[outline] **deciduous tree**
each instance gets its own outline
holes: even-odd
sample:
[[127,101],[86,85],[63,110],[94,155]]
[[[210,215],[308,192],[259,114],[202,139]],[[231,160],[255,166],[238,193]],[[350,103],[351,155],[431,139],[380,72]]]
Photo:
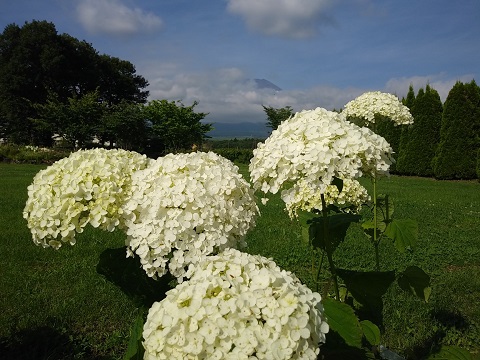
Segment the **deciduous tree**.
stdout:
[[151,124],[152,140],[156,142],[163,152],[174,152],[182,150],[191,149],[194,145],[201,146],[206,133],[212,129],[212,125],[203,123],[200,121],[206,117],[207,113],[195,113],[194,108],[199,103],[195,101],[191,106],[186,106],[180,101],[154,100],[146,104],[145,111],[146,118]]
[[294,113],[292,107],[288,106],[281,108],[274,108],[270,106],[269,107],[263,106],[263,108],[267,116],[267,127],[269,127],[273,130],[277,129],[280,124],[284,121],[291,117]]

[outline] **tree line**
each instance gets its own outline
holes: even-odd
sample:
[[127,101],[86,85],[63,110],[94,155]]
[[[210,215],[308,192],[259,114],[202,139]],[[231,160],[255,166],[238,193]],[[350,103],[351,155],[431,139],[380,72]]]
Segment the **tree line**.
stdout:
[[9,24],[0,35],[0,138],[4,142],[40,146],[52,146],[57,135],[68,147],[86,147],[94,141],[103,145],[113,145],[131,150],[159,153],[187,148],[202,142],[206,132],[211,131],[211,125],[199,122],[208,114],[195,112],[196,101],[190,106],[186,106],[180,101],[154,100],[147,103],[148,91],[148,81],[136,72],[135,66],[127,61],[97,52],[89,43],[77,39],[67,34],[58,34],[54,24],[46,21],[31,21],[21,26]]
[[[473,79],[470,83],[463,83],[459,81],[453,86],[443,104],[437,91],[427,84],[425,88],[420,88],[416,95],[411,84],[406,97],[402,99],[403,104],[409,108],[414,119],[414,124],[407,126],[395,126],[393,122],[385,118],[376,118],[374,131],[384,137],[393,148],[396,161],[391,168],[391,172],[401,175],[409,175],[427,177],[434,177],[440,179],[471,179],[480,178],[480,88]],[[278,109],[263,106],[267,117],[267,126],[276,129],[280,123],[294,114],[290,106]]]

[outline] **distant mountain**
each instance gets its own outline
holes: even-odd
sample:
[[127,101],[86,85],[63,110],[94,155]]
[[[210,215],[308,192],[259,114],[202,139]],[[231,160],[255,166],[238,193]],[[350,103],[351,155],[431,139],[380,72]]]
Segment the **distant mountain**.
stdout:
[[276,85],[265,79],[254,79],[255,82],[258,89],[272,89],[276,91],[281,91],[282,89]]
[[213,123],[213,127],[214,129],[206,134],[208,136],[214,138],[230,139],[231,138],[255,138],[266,139],[270,134],[271,129],[267,128],[266,123],[260,123],[243,122],[239,123]]

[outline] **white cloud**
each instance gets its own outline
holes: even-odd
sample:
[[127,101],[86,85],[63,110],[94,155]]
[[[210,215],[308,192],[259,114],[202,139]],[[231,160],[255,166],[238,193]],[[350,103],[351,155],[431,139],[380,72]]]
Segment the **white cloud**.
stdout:
[[444,73],[430,75],[392,78],[386,84],[385,91],[395,94],[401,98],[407,94],[409,86],[412,85],[416,94],[420,88],[424,88],[428,84],[439,93],[442,102],[444,102],[449,92],[457,81],[466,82],[470,82],[475,76],[471,74],[465,74],[455,78],[449,77]]
[[197,111],[210,113],[205,119],[210,122],[265,122],[265,115],[262,105],[278,108],[290,106],[296,111],[321,107],[333,110],[334,108],[339,109],[350,100],[361,94],[363,90],[354,88],[342,89],[326,86],[320,86],[309,89],[276,91],[272,89],[258,89],[252,78],[238,68],[224,68],[201,73],[185,72],[174,64],[152,64],[138,70],[149,79],[150,100],[159,99],[166,99],[170,101],[180,100],[186,105],[191,105],[194,101],[198,101]]
[[[469,82],[474,78],[470,75],[463,75],[458,78],[448,77],[444,74],[398,78],[393,78],[388,81],[383,88],[361,88],[351,87],[343,88],[325,85],[321,85],[304,89],[294,89],[278,91],[271,89],[258,89],[254,81],[248,80],[254,77],[238,68],[225,68],[213,70],[209,72],[188,72],[179,65],[173,63],[167,64],[151,63],[153,64],[140,66],[139,72],[148,78],[150,83],[150,100],[157,99],[180,100],[186,105],[191,105],[194,101],[198,101],[197,111],[209,113],[205,121],[212,122],[234,123],[239,122],[265,122],[265,115],[262,105],[278,108],[290,106],[296,111],[321,107],[331,110],[336,109],[342,109],[346,103],[367,91],[384,91],[396,94],[400,99],[407,94],[409,85],[412,83],[416,92],[428,83],[439,92],[442,102],[457,80]],[[281,89],[285,85],[279,83],[278,85]]]
[[77,7],[77,15],[80,22],[89,32],[96,33],[105,33],[115,35],[131,35],[140,32],[148,32],[162,27],[162,21],[159,17],[152,13],[148,13],[138,8],[130,8],[123,4],[118,0],[81,0]]
[[232,0],[228,0],[228,11],[241,17],[246,21],[248,27],[253,30],[268,35],[277,35],[292,38],[305,38],[313,35],[321,21],[327,22],[328,18],[326,11],[332,0]]

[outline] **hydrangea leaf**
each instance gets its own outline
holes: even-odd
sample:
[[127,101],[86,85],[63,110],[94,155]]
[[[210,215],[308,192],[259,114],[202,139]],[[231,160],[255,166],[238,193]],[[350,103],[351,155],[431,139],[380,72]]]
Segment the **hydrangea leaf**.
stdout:
[[[341,242],[345,239],[346,233],[351,223],[360,221],[361,216],[359,215],[344,213],[340,213],[328,216],[328,232],[330,237],[332,253],[336,249]],[[309,220],[310,228],[309,233],[313,246],[318,247],[326,251],[325,235],[324,229],[325,223],[323,217],[317,217]]]
[[324,309],[330,329],[338,333],[343,339],[347,345],[361,349],[363,332],[362,328],[352,308],[348,305],[327,297],[322,302],[324,306]]
[[361,326],[366,339],[372,345],[379,345],[380,343],[380,331],[378,327],[375,324],[368,320],[364,320],[360,322]]
[[460,348],[456,346],[442,346],[439,352],[434,354],[430,355],[427,360],[473,360],[472,356],[467,350]]
[[337,269],[337,273],[345,283],[349,291],[355,299],[357,301],[364,306],[366,306],[373,310],[382,308],[382,297],[395,279],[395,271],[379,272],[373,271],[365,272],[341,269]]
[[409,266],[400,274],[397,281],[399,285],[403,290],[412,294],[427,302],[431,293],[430,280],[430,276],[427,274],[420,268],[416,266]]
[[418,237],[418,223],[411,219],[393,219],[387,226],[385,230],[385,235],[394,241],[395,246],[399,252],[404,253],[406,249],[410,249],[414,247],[417,241]]
[[128,345],[127,350],[123,359],[124,360],[139,360],[143,359],[144,351],[142,344],[142,336],[144,321],[144,311],[139,311],[136,318],[133,326],[132,327],[129,341]]

